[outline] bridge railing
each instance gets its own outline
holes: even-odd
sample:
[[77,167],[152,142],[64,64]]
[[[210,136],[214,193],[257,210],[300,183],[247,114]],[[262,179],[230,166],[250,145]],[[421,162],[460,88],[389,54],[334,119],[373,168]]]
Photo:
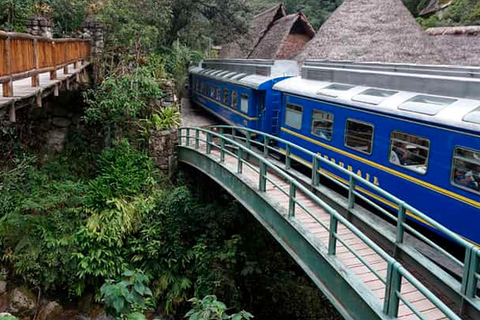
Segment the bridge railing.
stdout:
[[31,84],[33,88],[40,86],[39,77],[40,73],[50,72],[50,79],[55,80],[57,76],[57,70],[64,68],[64,73],[68,74],[68,65],[74,63],[76,68],[84,61],[88,60],[90,56],[90,43],[88,40],[76,39],[54,39],[32,36],[27,34],[15,33],[7,33],[0,30],[0,82],[3,86],[3,97],[10,97],[14,95],[13,88],[13,81],[26,78],[32,78]]
[[[388,219],[392,219],[396,225],[396,245],[404,244],[405,233],[409,233],[431,246],[463,270],[460,286],[457,290],[468,299],[473,299],[476,305],[480,307],[480,298],[478,294],[477,285],[480,281],[480,277],[478,271],[480,267],[479,248],[417,209],[355,173],[311,151],[278,137],[255,130],[244,128],[228,126],[215,126],[214,128],[221,132],[231,132],[230,136],[243,141],[248,148],[256,147],[262,150],[266,157],[270,152],[285,155],[285,168],[289,169],[293,161],[312,169],[312,176],[310,182],[313,187],[319,186],[321,177],[330,181],[348,191],[348,209],[354,209],[356,197],[361,199],[378,210]],[[413,216],[436,230],[463,248],[464,252],[464,259],[462,260],[456,257],[408,224],[406,220],[407,215]],[[370,198],[364,195],[374,193],[379,195],[397,207],[397,215],[395,216]],[[325,168],[333,169],[347,176],[348,180],[342,182],[336,177],[332,177]],[[312,158],[310,162],[303,159],[298,155],[303,155],[307,158]],[[254,135],[262,137],[263,142],[259,142],[260,139],[253,139]],[[237,132],[243,136],[237,136]]]
[[[289,197],[288,216],[289,221],[295,219],[295,209],[297,205],[330,234],[326,248],[328,255],[337,256],[338,242],[346,248],[385,285],[385,298],[383,302],[383,313],[391,317],[397,317],[401,301],[415,314],[421,319],[427,319],[401,292],[402,279],[404,279],[414,287],[444,314],[448,319],[461,319],[447,305],[438,298],[397,261],[363,233],[344,217],[312,192],[308,188],[257,152],[251,148],[260,142],[253,139],[252,134],[261,135],[265,138],[263,143],[264,155],[268,155],[268,150],[272,147],[269,142],[275,140],[287,146],[285,165],[290,166],[292,159],[291,149],[298,149],[311,155],[316,163],[330,165],[331,163],[324,161],[313,153],[279,138],[256,131],[237,127],[217,126],[218,132],[200,128],[179,128],[179,145],[199,150],[201,143],[205,144],[205,153],[209,156],[214,148],[219,151],[220,161],[224,163],[226,155],[236,158],[237,164],[237,173],[241,174],[245,166],[257,173],[259,177],[257,189],[261,192],[266,192],[267,181]],[[388,266],[386,277],[381,275],[357,250],[347,243],[337,231],[339,223],[344,226],[387,262]],[[309,209],[301,203],[297,196],[297,191],[302,193],[321,207],[329,214],[330,220],[328,224],[322,221]],[[279,177],[288,183],[288,190],[277,184],[271,175]],[[245,139],[236,135],[236,131],[245,133]],[[232,135],[225,135],[225,130],[232,130]],[[246,157],[255,159],[255,166]],[[351,175],[351,182],[360,177]],[[396,199],[407,209],[408,205]],[[372,187],[376,188],[388,195],[388,194],[372,184]],[[320,167],[316,167],[316,172],[320,173]],[[391,196],[393,201],[397,198]],[[311,178],[317,182],[317,178]],[[350,172],[345,170],[346,175]],[[361,182],[370,183],[366,180]]]

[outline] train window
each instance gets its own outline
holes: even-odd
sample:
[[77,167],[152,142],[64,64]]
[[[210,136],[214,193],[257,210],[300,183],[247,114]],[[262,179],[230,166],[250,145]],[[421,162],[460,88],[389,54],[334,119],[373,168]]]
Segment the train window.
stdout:
[[376,105],[380,104],[383,100],[399,92],[397,91],[386,90],[380,89],[368,89],[353,97],[352,100],[355,101]]
[[451,176],[451,182],[453,185],[462,189],[474,192],[480,195],[480,151],[474,151],[466,148],[456,147],[454,150],[452,171]]
[[373,125],[353,120],[347,120],[346,125],[345,145],[348,147],[360,152],[367,154],[371,154],[373,146],[373,133],[374,129]]
[[219,102],[221,99],[221,89],[222,88],[218,87],[216,89],[216,98]]
[[313,110],[312,119],[311,133],[314,135],[327,140],[331,140],[333,132],[334,115],[331,113],[315,110]]
[[244,113],[248,114],[249,110],[249,95],[247,94],[242,94],[241,97],[241,111]]
[[208,84],[205,83],[203,87],[203,94],[206,96],[208,96]]
[[237,109],[238,107],[238,96],[237,91],[232,91],[232,104],[233,108]]
[[423,175],[427,173],[430,143],[427,139],[404,133],[394,131],[391,135],[390,148],[390,156],[389,154],[390,163],[400,166]]
[[354,87],[353,85],[337,84],[332,84],[318,91],[317,94],[336,98],[336,96],[337,98],[341,92],[347,91],[353,88]]
[[212,83],[210,86],[210,97],[215,98],[215,87]]
[[456,99],[445,98],[433,96],[422,95],[418,95],[408,100],[401,105],[398,109],[417,113],[434,116],[444,108],[448,106],[457,101]]
[[287,103],[286,108],[285,120],[285,124],[293,128],[298,129],[300,130],[302,126],[303,108],[302,106]]
[[228,105],[229,103],[229,91],[228,89],[224,89],[223,100],[224,103]]

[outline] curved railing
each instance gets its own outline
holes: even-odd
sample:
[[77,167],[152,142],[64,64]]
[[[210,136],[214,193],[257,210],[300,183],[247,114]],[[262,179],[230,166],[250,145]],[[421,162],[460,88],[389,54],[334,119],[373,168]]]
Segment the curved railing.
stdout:
[[51,80],[55,80],[57,75],[56,71],[64,67],[64,73],[68,73],[68,65],[74,63],[76,67],[82,61],[89,59],[90,55],[90,41],[81,39],[53,39],[41,37],[37,37],[26,34],[16,33],[9,33],[0,31],[0,82],[3,86],[3,97],[9,97],[14,95],[12,81],[32,77],[32,87],[40,86],[38,74],[42,73],[49,72]]
[[[248,128],[228,126],[215,126],[211,128],[223,132],[230,131],[230,136],[235,137],[237,133],[242,133],[243,137],[238,135],[235,139],[242,139],[248,148],[255,146],[261,149],[266,157],[271,152],[279,153],[285,156],[285,167],[289,170],[292,160],[312,169],[311,186],[316,187],[320,184],[320,176],[329,180],[348,191],[348,208],[353,209],[355,205],[355,197],[360,198],[390,219],[394,220],[396,224],[396,245],[403,244],[406,231],[434,248],[446,256],[463,270],[460,293],[469,298],[475,298],[480,307],[480,297],[477,293],[477,286],[480,280],[479,266],[480,256],[480,249],[473,244],[407,203],[369,181],[346,169],[328,160],[309,150],[294,144],[289,141],[270,134]],[[465,256],[463,262],[424,235],[406,223],[406,213],[411,214],[444,235],[463,248],[465,252]],[[374,192],[396,205],[398,209],[396,217],[375,202],[363,195],[357,190],[359,186]],[[349,177],[348,184],[344,184],[330,176],[323,173],[325,167],[333,168]],[[313,159],[310,163],[291,153],[293,149]],[[284,153],[274,146],[280,144],[286,145]],[[262,137],[262,139],[252,139],[253,136]]]
[[[421,319],[426,319],[422,312],[418,311],[407,298],[400,293],[401,289],[402,278],[406,280],[420,292],[449,319],[461,319],[459,317],[395,259],[376,244],[344,217],[313,193],[307,187],[252,148],[255,145],[263,146],[263,154],[268,155],[269,150],[279,151],[269,144],[275,141],[286,145],[285,167],[289,167],[292,160],[291,149],[297,149],[313,157],[312,165],[315,169],[314,175],[320,174],[321,165],[333,165],[309,151],[280,138],[257,131],[239,127],[217,126],[215,131],[206,129],[189,127],[179,129],[179,146],[191,148],[200,152],[200,143],[205,144],[205,153],[211,156],[213,147],[218,150],[221,163],[227,154],[237,160],[237,173],[242,174],[244,165],[258,173],[259,178],[257,191],[266,192],[267,181],[272,184],[289,197],[288,219],[295,219],[295,208],[298,204],[304,211],[320,225],[330,233],[326,250],[330,256],[335,256],[337,248],[339,242],[358,258],[373,274],[385,284],[385,299],[383,303],[383,314],[392,317],[397,317],[400,300],[414,313]],[[334,165],[336,169],[340,170],[350,177],[349,195],[350,199],[350,206],[354,205],[354,196],[360,196],[355,190],[355,183],[361,183],[367,185],[390,199],[399,203],[403,209],[399,211],[398,221],[403,221],[399,224],[397,241],[403,241],[403,230],[408,227],[404,222],[405,210],[411,210],[430,223],[434,224],[466,246],[473,251],[473,247],[453,233],[400,200],[367,181],[338,166]],[[386,278],[381,275],[353,248],[345,242],[337,232],[337,227],[340,222],[387,262],[388,266]],[[330,220],[329,225],[321,221],[309,210],[301,205],[296,197],[297,191],[299,191],[325,210],[329,214]],[[289,186],[289,191],[285,191],[270,178],[272,174],[286,181]],[[251,138],[253,134],[263,136],[263,144]],[[315,185],[319,183],[319,179],[314,176],[311,183]],[[245,159],[247,156],[255,161],[256,165]],[[226,135],[225,130],[231,130],[230,134]],[[244,132],[244,136],[236,135],[240,132]]]

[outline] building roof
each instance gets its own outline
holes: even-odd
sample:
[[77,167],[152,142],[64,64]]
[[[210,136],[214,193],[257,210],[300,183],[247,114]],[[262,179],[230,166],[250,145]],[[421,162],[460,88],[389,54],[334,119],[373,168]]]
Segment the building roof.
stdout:
[[459,65],[480,66],[480,26],[466,26],[462,27],[447,27],[431,28],[426,30],[426,33],[431,36],[436,45],[450,61],[451,64]]
[[432,14],[442,10],[448,7],[453,4],[454,0],[430,0],[429,4],[419,13],[420,16],[424,16]]
[[219,57],[224,58],[246,58],[261,40],[276,21],[286,16],[286,10],[285,6],[283,3],[266,10],[254,16],[253,23],[251,26],[249,33],[230,43],[222,45],[222,49],[220,52]]
[[254,59],[275,59],[279,58],[286,59],[290,59],[294,57],[288,55],[288,53],[283,53],[281,52],[288,37],[297,23],[300,27],[303,34],[307,35],[310,39],[314,37],[315,31],[304,14],[300,12],[286,16],[276,21],[273,25],[255,47],[248,57]]
[[253,47],[255,47],[258,43],[266,34],[275,22],[286,16],[286,9],[284,4],[280,2],[280,4],[265,11],[255,16],[254,15],[253,28],[254,35],[253,42]]
[[306,47],[297,59],[302,61],[306,59],[329,59],[363,61],[390,62],[433,64],[448,64],[448,60],[436,47],[432,40],[421,28],[409,11],[403,4],[401,0],[345,0],[343,4],[333,13],[328,21],[321,27],[316,36]]

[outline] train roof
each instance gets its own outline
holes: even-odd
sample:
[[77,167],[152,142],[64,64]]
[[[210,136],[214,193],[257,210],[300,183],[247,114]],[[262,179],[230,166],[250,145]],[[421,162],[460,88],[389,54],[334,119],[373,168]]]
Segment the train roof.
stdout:
[[190,69],[190,73],[221,81],[244,86],[255,89],[261,89],[262,85],[275,79],[299,75],[299,70],[298,63],[294,61],[284,60],[262,60],[240,59],[208,59],[203,61],[199,66]]
[[275,85],[274,89],[284,92],[330,102],[356,106],[372,111],[395,115],[480,132],[480,68],[474,67],[376,63],[360,63],[348,61],[314,60],[305,61],[300,77],[296,77],[284,80]]

